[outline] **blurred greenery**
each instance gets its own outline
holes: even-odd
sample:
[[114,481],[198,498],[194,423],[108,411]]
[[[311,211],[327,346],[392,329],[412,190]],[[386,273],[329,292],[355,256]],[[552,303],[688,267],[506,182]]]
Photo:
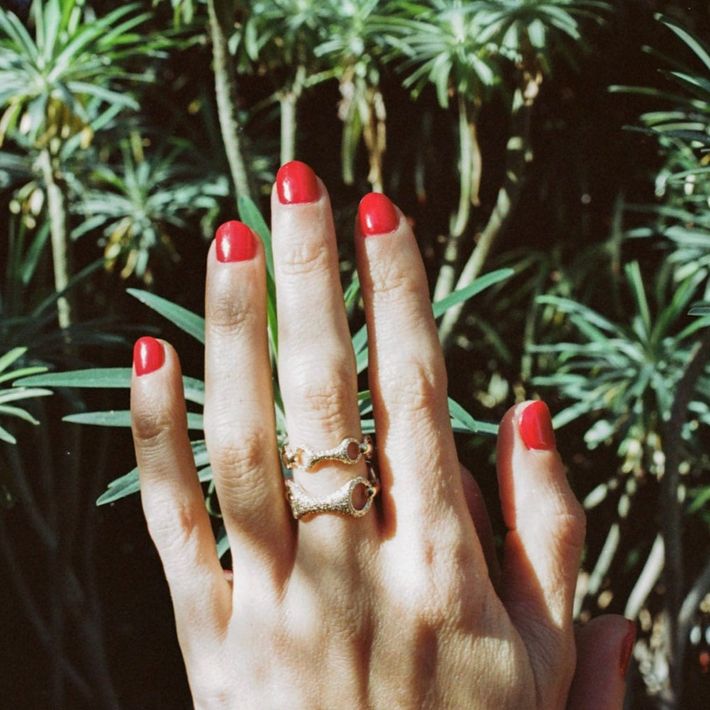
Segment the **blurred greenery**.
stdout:
[[[541,395],[554,408],[559,447],[570,466],[570,479],[588,514],[588,539],[574,610],[581,623],[603,610],[624,613],[638,624],[627,707],[693,707],[708,694],[710,647],[710,455],[707,447],[710,412],[710,16],[709,8],[664,0],[601,2],[593,0],[149,0],[7,0],[0,9],[0,240],[0,553],[8,582],[0,598],[9,638],[28,639],[13,650],[14,684],[0,678],[0,695],[14,707],[187,707],[189,698],[158,563],[144,540],[128,428],[129,347],[137,334],[163,334],[180,350],[194,456],[225,562],[230,564],[202,433],[203,262],[216,225],[239,214],[271,249],[266,210],[276,168],[294,157],[308,161],[328,185],[339,234],[350,235],[358,198],[370,189],[389,193],[416,227],[450,371],[450,411],[462,459],[476,473],[500,536],[491,434],[504,410],[516,401]],[[342,277],[360,380],[359,402],[365,430],[374,427],[366,374],[368,349],[352,243],[340,240]],[[268,274],[270,350],[275,361],[278,349],[272,265]],[[281,435],[284,415],[275,383]]]

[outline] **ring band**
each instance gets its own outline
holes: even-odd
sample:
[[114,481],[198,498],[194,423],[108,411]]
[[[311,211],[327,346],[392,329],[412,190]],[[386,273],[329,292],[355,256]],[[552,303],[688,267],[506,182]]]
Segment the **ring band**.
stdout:
[[[286,480],[286,495],[291,507],[293,516],[296,520],[308,514],[329,513],[334,513],[358,518],[364,516],[368,511],[379,489],[379,485],[363,477],[359,476],[350,480],[333,493],[323,498],[316,498],[307,493],[303,487],[291,480]],[[353,498],[356,489],[361,486],[366,490],[366,501],[362,507],[358,508],[354,505]]]
[[281,447],[281,460],[284,466],[288,469],[310,470],[319,463],[326,460],[335,461],[350,465],[357,463],[363,458],[368,459],[372,456],[373,448],[371,436],[366,436],[360,441],[353,437],[346,437],[336,447],[320,451],[314,450],[307,446],[300,446],[294,449],[287,446]]

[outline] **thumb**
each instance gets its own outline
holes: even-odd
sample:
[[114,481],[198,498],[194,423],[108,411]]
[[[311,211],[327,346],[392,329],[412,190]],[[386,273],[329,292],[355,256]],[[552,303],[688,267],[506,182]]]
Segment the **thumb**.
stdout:
[[626,683],[626,674],[631,656],[636,635],[635,624],[619,615],[609,615],[599,616],[577,630],[576,637],[578,660],[568,699],[567,710],[622,710]]

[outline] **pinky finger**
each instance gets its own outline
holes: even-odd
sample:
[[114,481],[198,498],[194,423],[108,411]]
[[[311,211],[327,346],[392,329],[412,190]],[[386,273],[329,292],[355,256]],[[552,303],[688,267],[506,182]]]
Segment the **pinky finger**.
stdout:
[[150,337],[142,337],[136,343],[134,349],[134,364],[131,391],[131,416],[134,445],[140,476],[141,500],[149,531],[161,559],[172,597],[179,641],[185,656],[189,655],[193,646],[201,647],[204,641],[221,635],[229,619],[231,593],[217,557],[214,538],[196,472],[187,430],[180,364],[175,351],[168,344]]
[[632,622],[618,615],[607,614],[596,618],[578,630],[576,634],[577,656],[577,666],[568,699],[567,710],[619,710],[623,707],[626,684],[626,676],[636,635],[635,626]]

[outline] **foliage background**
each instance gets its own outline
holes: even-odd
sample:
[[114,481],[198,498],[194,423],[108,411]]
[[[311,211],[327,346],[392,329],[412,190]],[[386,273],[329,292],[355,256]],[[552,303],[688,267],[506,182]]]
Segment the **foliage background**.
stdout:
[[[457,315],[446,335],[452,395],[482,421],[496,421],[515,399],[542,394],[555,412],[586,404],[558,437],[576,492],[590,505],[588,545],[578,609],[581,620],[602,610],[624,613],[653,557],[655,535],[668,534],[660,474],[672,436],[663,422],[702,328],[677,341],[658,339],[671,353],[652,349],[633,325],[634,312],[643,322],[643,288],[654,324],[685,282],[689,297],[667,319],[665,335],[676,338],[691,323],[690,304],[707,298],[709,188],[704,172],[674,183],[669,174],[708,168],[696,135],[657,135],[624,127],[663,126],[663,116],[639,116],[665,110],[690,94],[667,73],[674,63],[704,72],[696,55],[653,15],[658,11],[700,37],[709,37],[710,13],[704,4],[634,0],[586,9],[605,22],[579,16],[581,36],[542,43],[550,63],[526,67],[545,74],[526,74],[539,91],[530,110],[530,154],[506,230],[495,243],[483,270],[512,265],[517,274]],[[93,68],[101,82],[115,77],[115,93],[86,104],[86,118],[45,107],[34,114],[45,129],[0,124],[5,139],[0,156],[0,262],[4,272],[0,316],[0,355],[16,352],[8,368],[127,366],[133,338],[145,332],[159,332],[177,345],[186,374],[201,375],[201,354],[193,341],[127,294],[126,287],[147,289],[201,314],[206,253],[215,224],[235,216],[233,184],[245,180],[225,153],[212,72],[215,35],[209,32],[207,8],[201,1],[141,1],[129,15],[147,14],[117,51],[111,68]],[[358,200],[372,185],[383,187],[415,223],[433,290],[447,290],[441,267],[459,233],[469,247],[493,210],[505,179],[513,88],[520,64],[495,65],[492,75],[508,92],[482,88],[464,60],[451,94],[424,80],[415,101],[405,83],[420,62],[389,61],[394,50],[380,49],[380,37],[416,38],[413,26],[378,25],[370,17],[390,3],[303,3],[236,3],[228,24],[236,81],[236,121],[247,174],[244,185],[264,210],[270,182],[294,135],[295,155],[311,164],[330,188],[341,244],[344,283],[349,283],[353,255],[348,240]],[[96,510],[95,501],[107,484],[134,466],[127,429],[87,429],[59,420],[68,413],[127,408],[125,391],[60,390],[51,398],[40,390],[20,404],[40,425],[3,413],[0,424],[18,443],[0,442],[0,483],[6,508],[0,511],[0,629],[0,696],[11,708],[190,707],[165,584],[135,496]],[[710,401],[702,365],[697,389],[686,403],[692,415],[675,446],[685,491],[679,534],[686,585],[674,591],[656,560],[657,573],[636,610],[640,638],[630,676],[630,707],[694,707],[708,692],[710,602],[693,607],[678,695],[668,690],[666,619],[708,564],[707,414]],[[492,440],[486,437],[460,436],[460,451],[496,510]],[[87,272],[68,292],[69,319],[51,296],[57,283],[51,241],[60,222],[72,236],[67,276]],[[359,29],[368,52],[357,54],[335,29],[326,43],[314,36],[313,28],[355,7],[369,18]],[[603,330],[604,338],[581,332],[552,298],[570,298],[624,328],[623,338]],[[662,376],[625,401],[629,364],[615,362],[625,337]],[[685,117],[665,116],[671,130],[709,133],[696,86]],[[595,382],[604,364],[611,361],[611,389],[581,388],[566,376],[577,361],[586,383]],[[474,122],[481,157],[472,146],[461,158],[460,116]],[[12,84],[0,67],[1,112],[31,84]],[[97,0],[77,4],[102,17],[123,4]],[[56,177],[64,219],[53,219],[50,176]],[[2,3],[32,29],[26,1]],[[252,37],[242,31],[250,9],[263,18]],[[648,87],[648,93],[610,92],[610,86]],[[295,108],[294,131],[278,121]],[[475,175],[479,159],[483,167],[477,203]],[[393,14],[412,20],[414,3]],[[588,338],[593,351],[575,349]],[[48,175],[42,153],[55,165]],[[561,353],[548,348],[567,342]]]

